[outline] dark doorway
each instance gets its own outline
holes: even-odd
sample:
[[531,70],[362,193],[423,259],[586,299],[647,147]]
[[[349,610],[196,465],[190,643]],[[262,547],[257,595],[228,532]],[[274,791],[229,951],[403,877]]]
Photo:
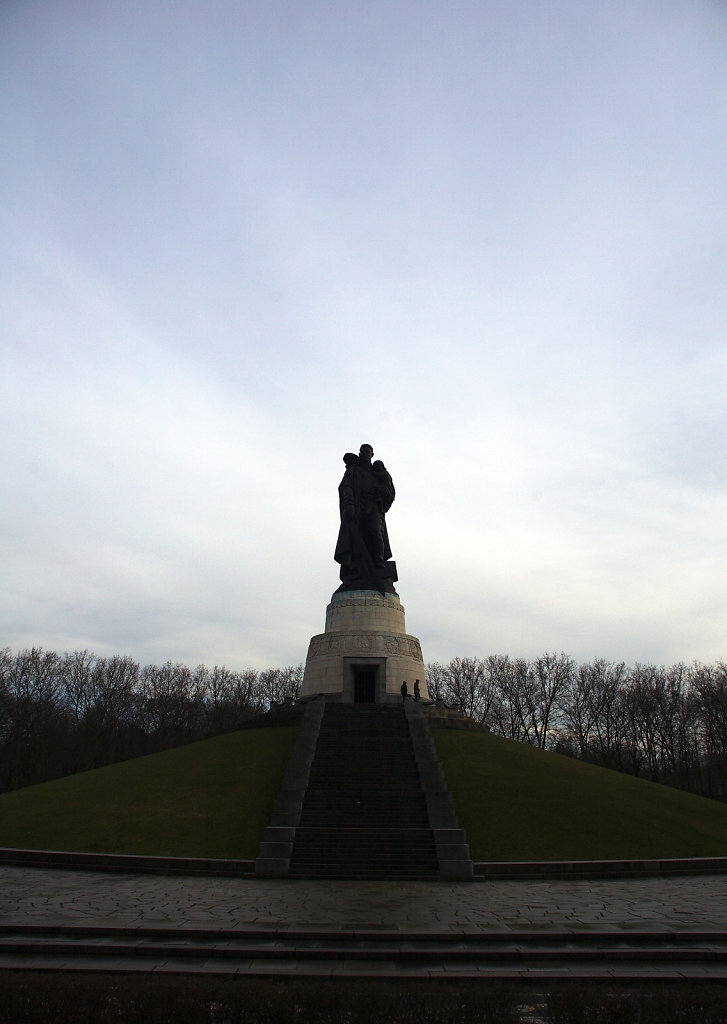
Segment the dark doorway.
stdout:
[[375,702],[375,685],[376,669],[354,669],[354,702],[367,702],[371,703]]

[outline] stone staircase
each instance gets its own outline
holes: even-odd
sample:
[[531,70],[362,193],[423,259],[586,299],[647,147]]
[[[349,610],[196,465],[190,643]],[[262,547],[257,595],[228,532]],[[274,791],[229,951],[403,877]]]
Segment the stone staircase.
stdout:
[[401,704],[342,704],[330,703],[325,707],[291,855],[289,876],[300,878],[393,879],[435,879],[439,877],[438,856],[407,721]]
[[329,702],[321,695],[303,702],[305,708],[298,733],[255,863],[255,876],[339,879],[473,879],[473,866],[463,830],[459,828],[456,813],[422,706],[416,702],[378,704]]

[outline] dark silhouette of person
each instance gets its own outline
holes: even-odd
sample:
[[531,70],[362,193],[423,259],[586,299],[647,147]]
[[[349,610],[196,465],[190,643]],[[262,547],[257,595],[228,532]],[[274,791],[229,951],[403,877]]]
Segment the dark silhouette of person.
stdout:
[[408,695],[408,689],[406,680],[404,680],[401,686],[400,690],[402,697],[402,703],[404,703]]
[[414,701],[420,701],[420,688],[419,681],[420,680],[416,679],[414,685]]

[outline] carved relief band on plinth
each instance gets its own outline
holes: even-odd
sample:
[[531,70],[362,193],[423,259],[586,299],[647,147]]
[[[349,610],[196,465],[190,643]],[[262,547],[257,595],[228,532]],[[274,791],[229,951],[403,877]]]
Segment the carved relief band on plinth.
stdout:
[[325,654],[338,653],[345,651],[378,652],[383,651],[419,660],[423,659],[420,644],[417,638],[410,636],[393,636],[389,634],[357,633],[349,633],[336,636],[322,634],[311,639],[308,653],[308,657],[318,657]]

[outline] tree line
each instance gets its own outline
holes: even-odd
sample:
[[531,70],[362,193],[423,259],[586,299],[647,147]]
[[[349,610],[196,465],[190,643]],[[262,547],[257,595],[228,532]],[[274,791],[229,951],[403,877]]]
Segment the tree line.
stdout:
[[179,663],[142,666],[129,656],[100,657],[86,650],[61,654],[36,647],[13,653],[8,649],[0,650],[0,791],[17,788],[232,731],[290,696],[297,696],[303,673],[302,665],[277,669],[233,671],[221,666],[191,668]]
[[439,698],[465,716],[510,739],[574,756],[580,759],[721,800],[727,799],[727,664],[628,665],[599,659],[581,665],[563,653],[543,655],[532,660],[495,655],[484,658],[455,658],[449,664],[431,663],[427,666],[427,683],[431,699]]
[[[455,658],[447,664],[429,663],[426,667],[428,693],[496,734],[721,800],[727,800],[727,664],[628,665],[599,659],[581,664],[564,653],[543,655],[531,660],[498,655],[481,658]],[[198,666],[193,669],[178,662],[143,666],[127,656],[100,657],[86,650],[60,654],[37,647],[15,652],[0,649],[0,792],[236,730],[277,703],[297,695],[303,678],[303,665],[261,670]]]

